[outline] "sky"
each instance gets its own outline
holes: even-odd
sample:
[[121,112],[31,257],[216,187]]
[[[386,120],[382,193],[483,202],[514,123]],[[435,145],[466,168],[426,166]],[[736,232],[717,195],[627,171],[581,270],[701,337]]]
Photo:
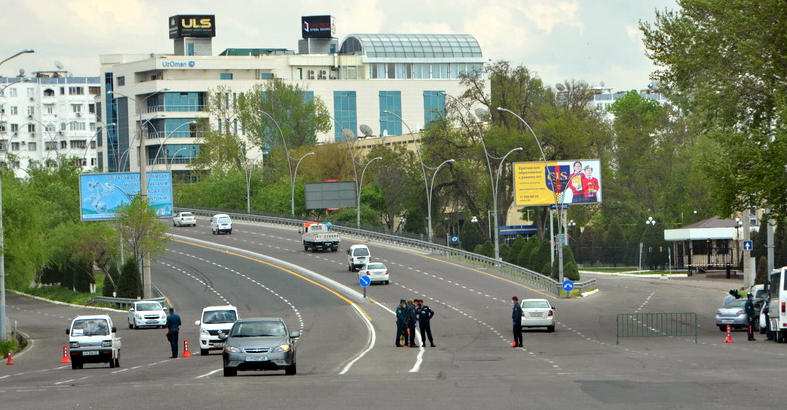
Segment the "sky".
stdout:
[[470,34],[478,40],[485,58],[495,61],[503,60],[526,67],[547,85],[573,80],[582,80],[593,86],[606,86],[618,91],[647,88],[651,74],[656,68],[647,57],[638,25],[641,21],[653,22],[656,10],[677,10],[677,0],[401,0],[394,1],[365,0],[219,0],[0,0],[0,61],[24,49],[35,49],[35,54],[24,54],[0,66],[0,76],[16,76],[22,68],[28,75],[35,71],[55,70],[56,60],[75,76],[99,76],[99,54],[173,53],[173,43],[168,37],[168,16],[180,14],[212,14],[216,16],[216,36],[213,40],[214,56],[227,48],[283,48],[297,50],[301,15],[333,15],[340,41],[350,34],[361,33],[428,34]]

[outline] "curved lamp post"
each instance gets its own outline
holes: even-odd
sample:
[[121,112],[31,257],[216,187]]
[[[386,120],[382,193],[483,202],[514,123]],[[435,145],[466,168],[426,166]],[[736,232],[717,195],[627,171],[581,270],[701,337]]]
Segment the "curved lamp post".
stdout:
[[364,167],[361,174],[360,183],[358,184],[357,205],[357,228],[360,229],[360,212],[361,192],[364,176],[366,170],[371,163],[377,160],[382,160],[382,157],[375,157],[368,162]]
[[[562,283],[564,270],[563,263],[563,245],[562,236],[560,235],[561,223],[561,216],[562,210],[559,208],[558,193],[553,190],[555,205],[558,217],[558,237],[562,239],[558,241],[558,260],[559,282]],[[546,158],[540,142],[535,133],[527,122],[519,115],[512,111],[502,107],[497,107],[498,112],[506,112],[515,116],[519,121],[523,123],[533,136],[536,142],[542,157],[545,167],[545,172],[548,172],[548,166]],[[556,182],[554,172],[550,176],[554,187]]]
[[291,183],[291,216],[294,217],[294,189],[295,179],[297,176],[297,171],[300,164],[302,160],[306,157],[311,155],[315,155],[315,152],[310,152],[308,153],[303,155],[297,162]]
[[[90,146],[90,143],[95,139],[97,135],[103,131],[102,129],[98,129],[94,134],[88,141],[86,145],[86,147],[82,157],[85,161],[86,167],[87,165],[87,153]],[[105,127],[115,126],[118,124],[114,123],[110,123],[105,125]]]
[[433,173],[430,186],[428,190],[427,202],[428,212],[427,218],[428,220],[428,232],[429,240],[431,243],[433,234],[432,229],[432,218],[431,214],[432,194],[434,185],[435,177],[441,168],[446,164],[455,162],[455,159],[449,159],[444,161],[434,169],[434,173]]
[[158,150],[151,165],[151,170],[157,163],[157,159],[161,152],[163,147],[168,139],[179,129],[187,125],[195,125],[198,123],[195,121],[190,121],[185,123],[184,123],[175,128],[167,134],[163,141],[161,142]]
[[[5,277],[4,254],[5,254],[3,228],[2,221],[2,184],[0,180],[0,260],[0,340],[5,340],[7,336],[6,323],[6,311],[5,288]],[[31,53],[35,51],[31,49],[25,49],[1,61],[0,60],[0,65],[22,54]]]
[[187,150],[192,149],[192,147],[184,147],[175,151],[172,156],[166,157],[165,156],[165,160],[169,157],[169,160],[164,162],[166,162],[166,166],[167,170],[171,170],[172,160],[176,157],[179,152]]

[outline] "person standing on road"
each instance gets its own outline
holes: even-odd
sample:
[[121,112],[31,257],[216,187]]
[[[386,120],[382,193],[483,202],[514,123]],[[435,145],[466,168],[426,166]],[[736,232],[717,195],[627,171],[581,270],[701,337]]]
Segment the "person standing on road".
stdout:
[[523,312],[521,307],[517,296],[513,296],[512,299],[513,308],[512,312],[513,328],[514,342],[512,343],[512,347],[523,347],[522,334],[522,316]]
[[732,290],[730,290],[729,293],[724,299],[722,307],[726,306],[729,303],[735,300],[736,300],[735,293],[736,295],[736,290],[734,289]]
[[178,345],[179,327],[182,325],[180,316],[174,312],[174,307],[169,307],[169,314],[166,320],[167,336],[170,342],[171,350],[172,354],[169,358],[178,358]]
[[753,330],[754,324],[757,317],[753,302],[753,294],[748,292],[747,296],[747,300],[744,307],[748,322],[748,341],[757,341],[754,337]]
[[404,342],[407,343],[407,320],[406,299],[400,299],[400,303],[396,310],[396,320],[397,327],[396,340],[395,347],[402,347],[401,341],[404,336]]
[[422,341],[422,347],[425,347],[425,343],[428,337],[431,347],[436,347],[433,341],[433,338],[431,330],[430,321],[434,315],[434,311],[431,310],[430,307],[424,305],[422,299],[416,299],[418,323],[420,328],[420,332]]
[[417,318],[416,308],[412,300],[408,300],[406,306],[406,323],[409,336],[409,347],[414,348],[418,347],[415,343],[415,330]]

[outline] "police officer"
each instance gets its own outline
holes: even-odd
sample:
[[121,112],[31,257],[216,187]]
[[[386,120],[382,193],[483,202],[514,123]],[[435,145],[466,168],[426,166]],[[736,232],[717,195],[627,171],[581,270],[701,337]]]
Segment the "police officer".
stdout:
[[756,341],[755,337],[754,339],[753,329],[756,317],[756,313],[753,302],[753,297],[752,293],[747,293],[747,300],[745,304],[744,308],[748,321],[748,341]]
[[436,347],[434,343],[430,325],[430,320],[434,315],[434,311],[431,310],[430,307],[424,305],[423,299],[414,299],[417,307],[417,314],[420,331],[422,342],[422,347],[425,347],[426,338],[428,337],[431,347]]
[[400,303],[396,310],[396,319],[397,329],[395,347],[401,347],[401,338],[404,337],[405,344],[407,341],[407,327],[406,323],[407,319],[406,300],[404,299],[400,299]]
[[406,302],[406,320],[407,330],[409,334],[409,347],[414,348],[418,347],[415,343],[415,330],[417,319],[416,307],[411,299]]
[[169,314],[166,320],[166,327],[168,331],[168,338],[170,342],[172,354],[170,358],[178,358],[178,349],[179,327],[182,325],[180,316],[174,312],[174,307],[169,307]]
[[736,296],[735,296],[737,292],[735,289],[731,289],[733,290],[730,290],[728,295],[726,296],[725,296],[722,307],[726,306],[729,303],[735,300],[736,300]]
[[517,296],[512,296],[512,302],[513,306],[512,313],[513,328],[514,342],[512,343],[512,347],[523,347],[522,334],[522,316],[523,312],[521,307],[519,304],[519,300]]

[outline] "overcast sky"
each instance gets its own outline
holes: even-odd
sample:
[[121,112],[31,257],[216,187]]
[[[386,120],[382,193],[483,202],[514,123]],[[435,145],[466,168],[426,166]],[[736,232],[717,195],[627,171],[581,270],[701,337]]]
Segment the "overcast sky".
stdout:
[[494,61],[505,60],[528,68],[549,85],[566,80],[583,80],[592,85],[605,85],[619,91],[645,88],[654,67],[646,56],[638,26],[639,21],[653,21],[655,10],[676,9],[676,0],[403,0],[392,1],[364,0],[217,0],[0,0],[0,59],[4,59],[23,49],[33,48],[37,53],[20,56],[0,66],[0,76],[16,76],[21,68],[28,72],[55,69],[54,61],[59,61],[75,76],[97,76],[99,72],[99,55],[123,53],[172,53],[173,45],[168,36],[168,17],[177,14],[215,14],[217,35],[213,40],[214,55],[229,47],[263,47],[296,49],[300,35],[300,17],[307,15],[331,15],[335,17],[337,34],[340,40],[353,33],[444,34],[472,34],[479,42],[485,57]]

